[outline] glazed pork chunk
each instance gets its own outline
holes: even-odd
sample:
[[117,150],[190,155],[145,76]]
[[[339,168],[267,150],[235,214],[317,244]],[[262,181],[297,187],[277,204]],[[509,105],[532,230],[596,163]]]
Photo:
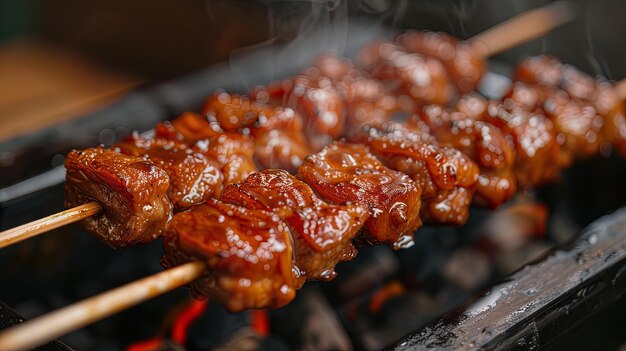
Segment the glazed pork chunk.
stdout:
[[87,218],[82,222],[88,231],[114,248],[119,248],[152,241],[161,234],[172,214],[172,206],[166,194],[170,184],[167,173],[152,162],[143,158],[125,155],[102,148],[94,148],[81,151],[73,150],[68,155],[64,164],[67,169],[65,191],[65,206],[69,208],[93,201],[97,202],[103,209],[100,213]]
[[318,153],[307,157],[297,173],[297,177],[312,187],[326,201],[339,204],[360,203],[367,205],[370,215],[365,224],[366,232],[364,238],[369,244],[390,244],[397,248],[406,247],[413,244],[413,232],[422,224],[419,216],[420,204],[420,187],[406,175],[386,167],[371,154],[366,146],[334,142]]
[[232,312],[253,308],[275,308],[285,305],[295,297],[294,276],[292,270],[292,246],[287,225],[281,221],[278,215],[262,210],[251,210],[211,199],[206,202],[174,216],[163,236],[165,253],[161,263],[168,268],[192,261],[201,261],[207,265],[207,273],[192,283],[192,293],[199,298],[208,297],[223,304]]
[[221,197],[222,201],[251,209],[262,209],[276,213],[289,226],[294,243],[296,279],[300,287],[306,280],[330,280],[336,276],[334,269],[337,263],[352,259],[358,253],[351,243],[368,216],[368,208],[359,203],[344,205],[328,204],[317,197],[309,186],[283,170],[271,169],[252,174],[243,182],[226,187]]

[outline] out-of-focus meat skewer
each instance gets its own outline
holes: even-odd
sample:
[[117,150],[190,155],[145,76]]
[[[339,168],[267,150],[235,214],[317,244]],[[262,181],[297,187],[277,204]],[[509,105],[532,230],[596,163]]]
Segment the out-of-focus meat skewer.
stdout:
[[302,118],[292,108],[265,104],[261,100],[268,100],[269,96],[259,92],[255,95],[259,98],[251,101],[249,97],[218,91],[208,98],[203,108],[203,114],[209,119],[203,124],[209,124],[218,129],[223,129],[230,133],[236,133],[253,136],[254,148],[246,148],[250,151],[254,150],[254,157],[261,168],[281,168],[293,173],[307,155],[311,154],[312,150],[305,135]]
[[[573,131],[576,138],[569,140],[562,140],[563,143],[573,144],[576,151],[583,155],[593,155],[600,149],[602,142],[611,144],[621,153],[626,156],[626,112],[623,100],[625,96],[620,96],[620,82],[614,86],[601,77],[595,79],[580,71],[572,66],[562,64],[557,58],[546,56],[538,56],[525,59],[517,65],[514,75],[514,80],[518,81],[507,95],[514,101],[521,104],[530,109],[534,108],[543,110],[553,118],[557,127],[565,131]],[[577,118],[578,114],[585,118]],[[589,143],[592,147],[584,144]]]
[[488,57],[543,35],[556,27],[573,19],[573,11],[570,5],[564,2],[558,2],[544,7],[526,12],[473,37],[464,41],[444,33],[409,31],[401,34],[392,42],[380,42],[369,45],[361,54],[357,61],[360,67],[371,73],[385,83],[397,87],[391,89],[397,94],[406,94],[412,97],[418,105],[439,104],[448,104],[456,94],[465,94],[476,90],[481,79],[486,72]]

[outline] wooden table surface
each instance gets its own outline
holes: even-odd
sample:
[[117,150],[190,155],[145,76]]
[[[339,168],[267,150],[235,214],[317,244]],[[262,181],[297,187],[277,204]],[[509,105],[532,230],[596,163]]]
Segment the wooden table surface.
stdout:
[[103,67],[77,53],[33,39],[29,39],[0,44],[0,142],[50,126],[85,114],[106,106],[137,86],[142,82],[141,78]]

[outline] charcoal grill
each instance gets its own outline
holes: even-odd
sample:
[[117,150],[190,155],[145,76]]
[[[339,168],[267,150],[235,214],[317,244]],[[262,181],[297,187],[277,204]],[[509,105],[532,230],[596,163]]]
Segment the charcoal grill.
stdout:
[[[495,212],[472,208],[469,223],[462,228],[432,227],[419,229],[414,248],[395,252],[386,247],[362,248],[356,260],[338,266],[339,277],[330,283],[309,283],[293,303],[281,309],[260,314],[253,312],[229,314],[220,306],[212,303],[185,329],[185,344],[176,343],[171,331],[176,326],[178,313],[190,307],[188,292],[181,288],[60,339],[76,349],[118,349],[132,345],[141,351],[148,341],[160,343],[161,348],[200,350],[212,348],[251,349],[377,349],[404,350],[437,348],[484,349],[554,349],[599,346],[587,340],[599,340],[604,349],[615,349],[626,342],[624,316],[626,309],[626,209],[619,210],[626,198],[626,162],[616,157],[581,161],[565,173],[561,181],[523,197],[539,199],[550,215],[543,237],[516,237],[512,233],[492,231],[498,216],[510,216],[514,203]],[[308,33],[286,46],[266,46],[233,58],[228,64],[221,64],[179,79],[141,89],[104,110],[0,145],[0,154],[11,154],[10,162],[4,160],[0,207],[0,229],[6,229],[63,208],[62,172],[58,160],[69,148],[111,143],[133,130],[149,130],[155,123],[187,110],[197,110],[204,97],[218,87],[238,92],[297,72],[328,47],[350,56],[371,39],[392,35],[384,24],[351,20],[337,37],[338,26]],[[109,249],[74,225],[1,251],[2,283],[0,313],[0,328],[22,321],[12,308],[29,318],[161,270],[158,261],[162,251],[160,242],[118,251]],[[498,96],[511,64],[496,60],[481,89],[487,96]],[[68,349],[63,343],[55,342],[42,347],[51,350]],[[424,12],[424,7],[405,4],[407,13]],[[522,240],[516,247],[502,247],[507,240]]]

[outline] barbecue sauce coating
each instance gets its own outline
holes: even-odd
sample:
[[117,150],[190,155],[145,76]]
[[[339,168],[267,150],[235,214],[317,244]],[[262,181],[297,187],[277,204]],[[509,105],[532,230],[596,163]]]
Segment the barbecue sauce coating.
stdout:
[[353,130],[358,130],[366,124],[376,124],[390,120],[399,109],[398,99],[387,92],[383,83],[371,77],[365,72],[356,69],[348,59],[343,59],[329,54],[325,54],[317,58],[311,67],[302,73],[307,76],[316,79],[323,77],[329,78],[341,96],[346,108],[346,125],[344,129],[344,134],[350,134]]
[[420,202],[420,187],[407,176],[385,167],[369,152],[367,146],[334,142],[318,153],[307,157],[304,162],[298,170],[297,177],[309,185],[326,201],[339,204],[360,203],[367,205],[370,215],[365,224],[364,240],[371,244],[392,244],[395,249],[407,247],[413,244],[413,232],[422,224],[419,216]]
[[530,112],[516,104],[511,104],[507,99],[502,103],[491,103],[488,109],[487,120],[502,130],[508,137],[511,144],[515,146],[516,156],[515,173],[519,187],[523,188],[541,185],[556,179],[564,166],[570,162],[571,156],[569,152],[562,152],[559,147],[557,131],[552,121],[540,113]]
[[132,135],[124,141],[114,144],[114,148],[123,154],[141,157],[154,163],[164,170],[169,175],[170,185],[167,194],[176,211],[182,210],[205,201],[209,198],[219,196],[223,188],[223,182],[224,178],[217,162],[179,142],[162,138],[147,139]]
[[192,145],[198,141],[223,134],[223,129],[216,123],[211,123],[205,118],[193,112],[186,112],[181,115],[170,122],[165,122],[158,125],[155,129],[156,136],[180,141],[188,145]]
[[473,201],[478,205],[495,208],[507,201],[515,194],[517,187],[514,171],[515,161],[515,153],[513,148],[507,141],[504,134],[496,127],[490,123],[479,121],[469,118],[462,112],[448,110],[438,105],[429,105],[422,109],[419,114],[412,116],[410,123],[423,121],[429,127],[430,133],[434,135],[439,145],[455,148],[471,158],[480,167],[480,173],[476,187],[476,191]]
[[[358,66],[383,83],[387,91],[398,97],[401,108],[406,111],[412,111],[417,106],[432,104],[446,104],[451,100],[453,93],[448,76],[442,63],[436,59],[409,52],[401,46],[391,42],[375,42],[364,48],[357,59]],[[408,106],[403,102],[408,96],[414,103]]]
[[170,122],[162,123],[155,128],[155,136],[173,140],[181,141],[195,151],[203,154],[209,158],[217,161],[224,179],[222,184],[227,185],[241,181],[257,170],[253,158],[254,144],[252,138],[246,135],[233,132],[223,131],[217,123],[211,123],[195,113],[188,112]]
[[368,208],[361,204],[336,205],[325,203],[317,197],[309,186],[283,170],[272,169],[251,174],[244,182],[227,186],[219,200],[250,209],[262,209],[276,213],[289,227],[293,239],[295,258],[294,271],[298,289],[306,280],[332,280],[336,275],[334,269],[337,263],[350,260],[356,256],[357,252],[352,241],[365,222],[369,212]]
[[287,225],[281,221],[277,215],[263,210],[250,210],[211,199],[206,202],[174,216],[163,236],[165,253],[161,263],[168,268],[196,260],[204,262],[208,267],[206,273],[191,284],[193,294],[198,297],[208,297],[225,305],[229,311],[236,312],[253,308],[276,308],[285,305],[295,297],[294,279],[292,269],[292,247]]
[[[555,124],[563,124],[562,132],[565,137],[568,132],[574,133],[565,147],[571,147],[573,152],[581,151],[583,156],[597,152],[596,146],[605,142],[612,144],[621,154],[626,155],[626,113],[624,103],[612,85],[602,77],[593,78],[585,73],[572,66],[562,64],[557,58],[542,56],[526,58],[518,64],[514,78],[519,81],[534,84],[532,88],[538,92],[538,106],[544,110],[553,117],[563,114]],[[584,139],[590,140],[591,145],[587,149],[581,145],[580,132],[586,128]],[[592,108],[596,110],[597,116],[591,118]],[[564,91],[571,102],[565,102]],[[575,118],[574,114],[580,114],[581,118]],[[573,105],[566,108],[564,104]]]
[[72,150],[65,159],[66,174],[65,197],[65,207],[69,208],[95,201],[103,208],[102,212],[82,220],[88,231],[112,247],[119,248],[152,241],[161,234],[172,214],[172,207],[166,193],[170,183],[166,172],[150,161],[137,157],[124,155],[102,148],[94,148],[81,151]]
[[602,137],[602,129],[604,125],[604,118],[600,115],[592,104],[588,103],[581,99],[571,97],[564,91],[556,89],[552,91],[550,95],[544,102],[542,107],[545,112],[546,116],[552,120],[558,133],[557,140],[561,141],[560,146],[564,152],[568,152],[574,157],[590,157],[598,154],[600,146],[603,142]]
[[448,74],[453,80],[461,94],[469,93],[476,90],[481,79],[486,72],[487,68],[486,60],[477,54],[475,50],[469,45],[447,34],[439,32],[408,31],[396,37],[396,41],[403,46],[409,51],[437,59],[444,65]]
[[254,140],[254,148],[248,148],[250,153],[254,152],[254,157],[261,168],[281,168],[293,173],[302,162],[303,158],[312,153],[312,151],[304,134],[302,118],[290,107],[272,106],[265,103],[271,98],[265,90],[255,92],[255,100],[251,100],[249,97],[219,92],[212,95],[205,104],[203,111],[213,123],[223,129],[245,135],[250,134]]
[[490,102],[476,94],[465,95],[458,101],[456,107],[458,111],[464,113],[473,120],[487,122],[500,129],[515,152],[515,178],[519,187],[523,188],[537,186],[555,180],[566,163],[570,162],[572,156],[569,152],[561,154],[557,140],[557,132],[551,120],[543,115],[538,107],[540,103],[540,90],[520,82],[515,82],[510,90],[501,102]]
[[439,147],[432,136],[421,130],[416,130],[391,121],[380,126],[366,126],[359,134],[354,136],[351,140],[369,146],[372,153],[388,167],[408,175],[421,187],[421,215],[424,222],[457,225],[465,223],[469,214],[469,207],[478,178],[479,170],[477,165],[467,156],[455,149],[446,147]]
[[219,126],[225,130],[237,130],[242,128],[249,127],[256,123],[260,119],[270,119],[275,113],[271,107],[250,99],[249,97],[220,91],[213,94],[206,101],[201,111],[203,115],[207,116],[209,121],[215,121]]
[[297,169],[303,161],[305,157],[309,155],[313,152],[304,134],[302,118],[291,108],[278,106],[274,108],[274,114],[267,118],[259,118],[257,122],[249,128],[249,132],[254,138],[254,155],[257,162],[262,169],[275,168],[283,169],[291,173],[295,173]]
[[342,135],[346,119],[346,109],[343,101],[339,93],[333,85],[330,79],[323,77],[316,79],[303,75],[297,75],[291,79],[270,84],[267,88],[262,88],[255,91],[254,95],[258,100],[290,108],[297,112],[303,119],[303,129],[309,144],[315,152],[325,145]]

